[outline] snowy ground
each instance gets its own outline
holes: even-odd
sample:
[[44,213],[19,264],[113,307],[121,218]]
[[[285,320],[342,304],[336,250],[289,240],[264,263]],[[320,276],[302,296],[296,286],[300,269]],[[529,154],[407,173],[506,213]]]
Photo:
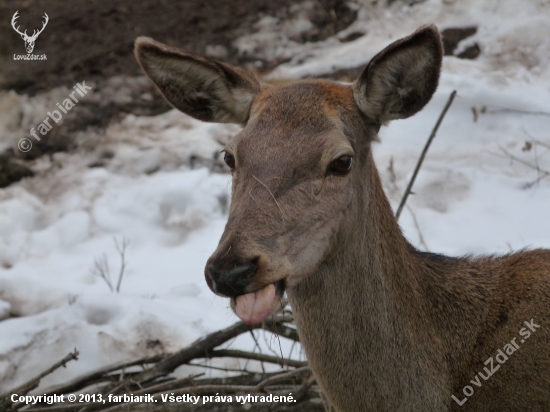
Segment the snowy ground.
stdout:
[[[0,393],[34,376],[76,347],[81,353],[80,360],[44,379],[38,391],[107,364],[178,349],[207,333],[230,325],[237,319],[228,308],[228,302],[211,294],[203,279],[203,267],[223,231],[229,199],[230,178],[213,158],[222,141],[238,129],[231,126],[203,124],[174,111],[153,117],[129,117],[108,129],[104,135],[81,136],[88,144],[80,150],[36,161],[37,176],[0,190],[0,320],[0,354]],[[550,247],[550,176],[542,178],[550,163],[550,1],[537,0],[511,1],[429,1],[410,7],[396,1],[392,7],[359,8],[359,19],[345,32],[366,31],[366,36],[342,45],[335,37],[313,45],[287,44],[295,59],[271,72],[270,77],[296,78],[364,64],[381,48],[425,23],[436,23],[440,28],[478,25],[478,34],[463,41],[462,48],[475,41],[481,46],[481,55],[473,62],[446,56],[440,86],[432,102],[419,115],[384,127],[374,153],[389,197],[396,207],[426,139],[452,89],[459,91],[429,152],[400,223],[410,241],[422,249],[454,255],[505,252],[527,247]],[[35,126],[69,89],[57,89],[32,99],[12,93],[0,93],[0,132],[7,138],[0,145],[12,145],[18,130]],[[111,292],[106,282],[94,272],[94,262],[105,256],[115,285],[121,261],[113,240],[129,242],[120,293]],[[240,47],[276,48],[271,23],[266,19],[259,27],[263,36],[239,39]],[[247,348],[249,341],[234,342],[235,347]],[[294,31],[301,27],[299,20],[290,25]],[[100,159],[103,167],[87,167]],[[387,169],[393,157],[393,172]]]

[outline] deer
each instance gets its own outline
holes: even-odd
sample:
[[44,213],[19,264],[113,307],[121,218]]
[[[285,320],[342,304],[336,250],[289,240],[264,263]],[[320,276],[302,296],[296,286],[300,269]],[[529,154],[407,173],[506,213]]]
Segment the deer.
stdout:
[[12,18],[11,24],[14,30],[19,34],[20,34],[25,43],[25,47],[28,54],[30,54],[34,51],[35,42],[38,37],[45,28],[49,20],[48,14],[44,13],[44,21],[41,29],[37,30],[37,29],[33,30],[33,35],[29,36],[27,34],[27,29],[22,33],[19,29],[20,26],[16,27],[16,21],[19,17],[17,9]]
[[232,173],[232,197],[227,223],[216,250],[206,262],[204,277],[212,293],[230,299],[230,306],[241,320],[252,325],[264,322],[276,311],[285,292],[312,372],[331,406],[339,412],[388,411],[550,411],[550,249],[530,249],[504,255],[452,257],[418,250],[404,237],[385,192],[371,151],[381,127],[392,120],[409,118],[427,105],[438,86],[444,48],[436,25],[427,25],[376,53],[352,85],[320,79],[304,79],[269,85],[245,69],[144,37],[135,39],[135,56],[142,69],[173,107],[201,121],[239,124],[243,127],[224,147],[224,160]]

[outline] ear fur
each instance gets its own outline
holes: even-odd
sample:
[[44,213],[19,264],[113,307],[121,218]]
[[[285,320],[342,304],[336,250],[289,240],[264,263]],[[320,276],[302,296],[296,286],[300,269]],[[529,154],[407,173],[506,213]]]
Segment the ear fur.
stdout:
[[391,44],[373,58],[353,85],[355,101],[362,112],[370,119],[381,124],[391,120],[407,118],[422,109],[428,102],[437,88],[442,61],[443,51],[441,39],[437,28],[433,25],[421,27],[414,33]]
[[251,102],[261,88],[260,84],[253,74],[239,68],[194,53],[171,47],[147,37],[138,37],[135,42],[135,57],[144,71],[164,96],[174,107],[191,116],[203,121],[212,122],[245,124],[248,119]]

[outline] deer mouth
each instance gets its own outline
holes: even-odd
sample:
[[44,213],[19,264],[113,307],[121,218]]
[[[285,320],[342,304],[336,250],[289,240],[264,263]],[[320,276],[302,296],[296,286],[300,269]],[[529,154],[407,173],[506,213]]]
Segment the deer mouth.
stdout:
[[280,304],[285,288],[284,279],[275,282],[253,292],[244,294],[236,297],[231,297],[231,306],[237,316],[244,322],[251,325],[257,324],[262,322],[279,308]]

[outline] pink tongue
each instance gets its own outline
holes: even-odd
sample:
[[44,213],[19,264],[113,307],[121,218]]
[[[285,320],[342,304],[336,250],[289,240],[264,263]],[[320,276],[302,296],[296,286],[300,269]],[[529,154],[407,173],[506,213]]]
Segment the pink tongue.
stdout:
[[271,284],[266,287],[255,292],[239,296],[236,299],[236,306],[235,311],[238,317],[247,324],[257,324],[261,322],[271,315],[275,304],[275,288],[274,284]]

